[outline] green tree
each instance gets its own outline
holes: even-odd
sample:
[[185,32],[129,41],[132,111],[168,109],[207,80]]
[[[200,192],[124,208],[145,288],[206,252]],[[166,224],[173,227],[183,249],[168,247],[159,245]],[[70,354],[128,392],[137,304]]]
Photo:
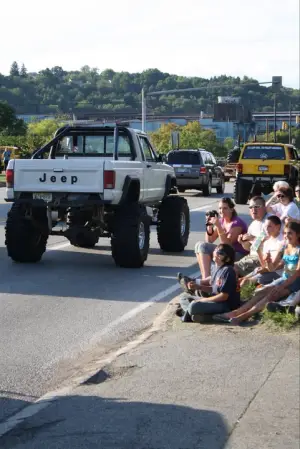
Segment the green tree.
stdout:
[[19,74],[19,70],[18,63],[15,61],[14,61],[11,66],[10,71],[10,76],[19,76],[20,72]]
[[204,148],[211,152],[216,156],[221,157],[227,154],[226,148],[217,141],[214,131],[210,129],[203,129],[199,123],[200,122],[190,122],[184,126],[179,126],[173,123],[163,125],[156,131],[150,134],[151,140],[156,148],[162,153],[166,153],[171,150],[171,135],[173,131],[178,131],[180,135],[180,149],[189,149]]
[[224,146],[228,151],[232,150],[235,144],[235,140],[233,138],[229,137],[227,137],[224,141]]
[[47,120],[42,120],[34,123],[30,123],[28,126],[28,131],[27,133],[28,137],[36,136],[42,138],[42,141],[46,141],[52,138],[56,130],[63,125],[62,121],[58,119],[45,119]]
[[14,109],[5,102],[0,101],[0,135],[25,135],[26,133],[27,127],[23,120],[19,119],[16,117]]
[[24,64],[25,63],[23,63],[20,70],[20,74],[22,77],[26,77],[27,75],[27,70]]

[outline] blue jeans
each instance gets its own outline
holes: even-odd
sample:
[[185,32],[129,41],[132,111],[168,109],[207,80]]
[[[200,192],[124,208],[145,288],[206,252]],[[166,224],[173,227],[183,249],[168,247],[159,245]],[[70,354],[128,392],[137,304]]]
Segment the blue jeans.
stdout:
[[[293,283],[286,287],[286,289],[290,291],[290,293],[294,293],[299,291],[300,289],[300,278],[297,278]],[[269,284],[267,285],[268,287],[273,286],[275,287],[284,283],[286,279],[282,277],[280,277]]]
[[190,316],[192,320],[195,315],[210,315],[226,313],[231,310],[226,301],[222,302],[204,301],[199,302],[199,296],[193,296],[187,293],[183,293],[180,297],[180,303],[181,307],[185,313],[183,320],[184,322],[186,317]]

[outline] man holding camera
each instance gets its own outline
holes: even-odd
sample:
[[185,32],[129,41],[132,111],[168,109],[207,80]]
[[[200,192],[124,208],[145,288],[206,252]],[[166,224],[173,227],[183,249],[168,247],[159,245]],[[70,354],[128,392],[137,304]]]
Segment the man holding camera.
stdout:
[[238,241],[243,247],[245,250],[250,251],[250,254],[242,258],[242,259],[235,263],[235,268],[239,276],[240,277],[244,277],[252,272],[256,268],[260,266],[260,260],[258,254],[258,248],[267,235],[265,228],[266,221],[269,215],[267,212],[265,201],[263,197],[259,196],[255,196],[250,200],[249,207],[251,217],[253,220],[248,228],[248,232],[239,236]]

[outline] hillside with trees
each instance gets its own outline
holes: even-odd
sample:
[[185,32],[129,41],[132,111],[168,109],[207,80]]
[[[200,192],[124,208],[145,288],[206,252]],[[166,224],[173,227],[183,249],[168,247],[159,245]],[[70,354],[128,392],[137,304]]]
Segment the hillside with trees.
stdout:
[[[148,113],[157,115],[174,114],[182,114],[187,115],[198,114],[202,111],[211,114],[218,95],[229,95],[241,97],[243,104],[252,110],[259,111],[273,111],[273,94],[270,87],[259,85],[257,80],[251,79],[246,76],[242,78],[223,75],[209,79],[197,77],[185,77],[162,72],[156,69],[149,69],[139,73],[118,72],[108,69],[101,72],[96,68],[85,66],[76,71],[66,71],[61,67],[47,68],[36,73],[28,73],[25,65],[19,66],[17,62],[13,62],[8,77],[0,73],[0,101],[6,102],[15,109],[17,114],[65,114],[85,112],[115,112],[141,114],[141,91],[143,87],[147,93],[156,91],[200,87],[217,84],[224,87],[206,89],[196,92],[177,93],[147,98]],[[284,88],[277,96],[277,110],[288,110],[290,101],[294,110],[300,110],[300,90]]]

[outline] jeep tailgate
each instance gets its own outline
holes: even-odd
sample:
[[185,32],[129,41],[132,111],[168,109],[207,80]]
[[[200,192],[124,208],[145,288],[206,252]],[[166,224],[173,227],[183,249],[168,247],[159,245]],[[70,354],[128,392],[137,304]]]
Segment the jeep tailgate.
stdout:
[[243,174],[248,175],[246,174],[253,175],[272,175],[283,176],[285,168],[284,165],[284,161],[268,160],[258,160],[260,159],[247,160],[243,159],[239,162],[243,165]]
[[43,160],[37,159],[23,159],[14,160],[14,190],[18,192],[66,192],[99,193],[103,193],[103,171],[104,161],[99,159],[70,159],[47,159]]

